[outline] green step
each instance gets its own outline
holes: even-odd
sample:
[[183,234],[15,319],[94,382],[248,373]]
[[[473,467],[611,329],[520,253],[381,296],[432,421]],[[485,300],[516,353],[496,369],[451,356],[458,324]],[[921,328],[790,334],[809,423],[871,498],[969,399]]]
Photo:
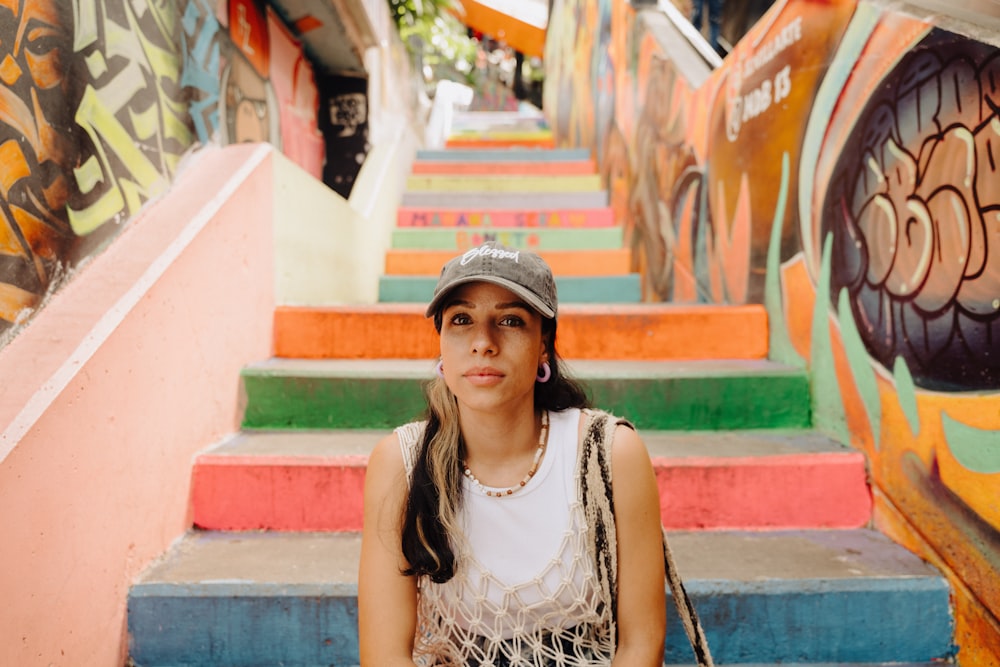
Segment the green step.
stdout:
[[[571,373],[586,385],[595,405],[630,419],[641,429],[707,430],[773,428],[803,428],[811,426],[809,380],[804,370],[766,360],[726,360],[681,362],[587,361],[572,360],[565,362]],[[246,399],[243,427],[249,429],[302,428],[390,428],[419,417],[424,410],[423,385],[432,378],[434,360],[312,360],[275,358],[243,368],[242,377]]]
[[[575,277],[559,276],[555,277],[560,303],[638,303],[642,300],[640,275],[636,273],[610,276],[581,276]],[[379,278],[379,301],[385,303],[430,303],[438,278],[433,276],[414,276],[384,275]]]
[[623,231],[621,227],[567,228],[495,229],[485,231],[466,228],[423,227],[398,227],[393,230],[391,244],[395,249],[426,249],[463,251],[489,240],[495,240],[509,247],[538,251],[543,250],[581,250],[623,248]]

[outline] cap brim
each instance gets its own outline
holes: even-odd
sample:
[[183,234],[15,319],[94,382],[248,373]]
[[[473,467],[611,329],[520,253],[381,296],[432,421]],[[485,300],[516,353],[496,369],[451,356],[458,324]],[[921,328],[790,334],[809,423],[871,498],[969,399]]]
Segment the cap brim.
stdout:
[[454,281],[433,297],[425,312],[425,317],[431,317],[440,309],[450,293],[456,288],[462,285],[475,282],[486,282],[506,288],[521,298],[545,318],[554,319],[557,314],[547,306],[531,291],[519,284],[501,277],[493,276],[467,276]]

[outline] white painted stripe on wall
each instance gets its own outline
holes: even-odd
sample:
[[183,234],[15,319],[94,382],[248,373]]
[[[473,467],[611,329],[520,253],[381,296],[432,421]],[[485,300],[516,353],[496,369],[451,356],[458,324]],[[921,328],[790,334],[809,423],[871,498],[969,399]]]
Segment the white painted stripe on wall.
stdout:
[[214,196],[201,209],[154,261],[147,268],[139,278],[97,322],[59,368],[37,390],[0,436],[0,464],[6,458],[114,331],[118,328],[128,314],[213,218],[236,190],[267,157],[272,148],[262,143]]

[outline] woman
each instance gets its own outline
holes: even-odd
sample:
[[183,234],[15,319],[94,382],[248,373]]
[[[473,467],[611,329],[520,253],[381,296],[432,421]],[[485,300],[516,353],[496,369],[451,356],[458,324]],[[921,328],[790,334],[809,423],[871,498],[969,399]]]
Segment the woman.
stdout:
[[[439,377],[428,386],[428,420],[402,426],[375,446],[367,470],[359,591],[360,650],[362,667],[441,665],[468,667],[586,666],[645,667],[661,665],[665,630],[664,561],[657,486],[645,445],[630,425],[589,409],[583,389],[563,374],[555,347],[557,300],[551,269],[537,255],[488,243],[446,263],[427,311],[440,335]],[[607,489],[607,475],[620,482]]]

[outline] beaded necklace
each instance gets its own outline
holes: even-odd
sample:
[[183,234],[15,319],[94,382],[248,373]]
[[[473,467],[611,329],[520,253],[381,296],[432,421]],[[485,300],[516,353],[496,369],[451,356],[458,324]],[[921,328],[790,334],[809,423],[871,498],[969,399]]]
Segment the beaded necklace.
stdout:
[[542,410],[541,427],[538,446],[534,455],[532,464],[526,475],[517,485],[503,489],[484,486],[472,472],[467,464],[463,462],[464,475],[486,495],[492,497],[501,497],[511,495],[523,488],[537,472],[541,458],[546,448],[549,422],[547,410]]

